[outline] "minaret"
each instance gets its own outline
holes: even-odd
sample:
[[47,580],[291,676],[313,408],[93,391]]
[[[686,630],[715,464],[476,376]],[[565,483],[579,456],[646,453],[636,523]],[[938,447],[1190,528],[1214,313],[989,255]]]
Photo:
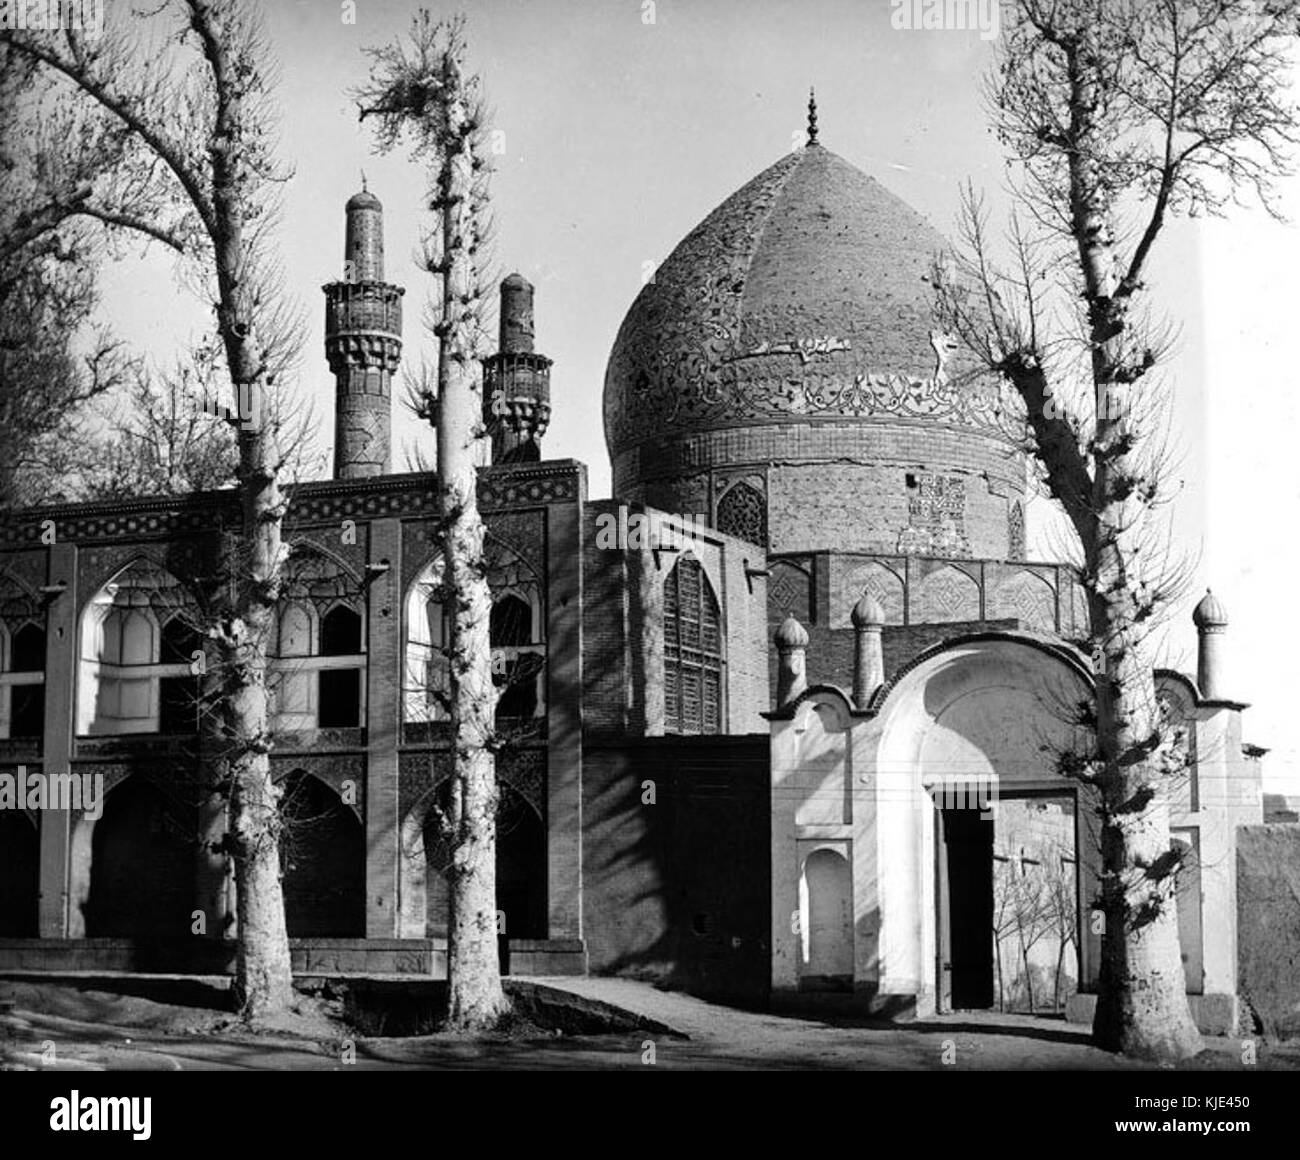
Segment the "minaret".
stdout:
[[391,383],[401,352],[401,299],[405,290],[384,281],[382,204],[365,188],[346,203],[344,279],[323,286],[326,297],[325,344],[327,360],[336,382],[334,478],[355,480],[391,472]]
[[1228,623],[1226,607],[1207,587],[1206,594],[1193,610],[1193,621],[1198,633],[1198,661],[1197,682],[1201,696],[1207,700],[1224,699],[1224,663],[1225,633]]
[[484,361],[483,410],[484,423],[491,436],[492,463],[537,462],[541,457],[540,441],[548,426],[550,414],[550,391],[549,374],[552,360],[534,351],[534,288],[522,275],[515,273],[504,278],[500,290],[499,351]]

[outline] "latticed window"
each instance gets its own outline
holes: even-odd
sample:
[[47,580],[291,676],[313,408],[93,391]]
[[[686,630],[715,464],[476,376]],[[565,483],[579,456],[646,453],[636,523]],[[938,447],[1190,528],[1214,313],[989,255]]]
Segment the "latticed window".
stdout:
[[1021,504],[1017,501],[1013,503],[1009,510],[1008,521],[1008,558],[1012,560],[1024,560],[1026,553],[1024,512]]
[[721,731],[722,711],[722,651],[719,604],[701,564],[689,554],[680,560],[666,579],[664,595],[664,671],[665,727],[668,732],[683,734],[717,733]]
[[718,503],[716,526],[719,531],[761,546],[766,547],[768,542],[766,507],[764,499],[758,490],[748,484],[741,482],[729,489]]

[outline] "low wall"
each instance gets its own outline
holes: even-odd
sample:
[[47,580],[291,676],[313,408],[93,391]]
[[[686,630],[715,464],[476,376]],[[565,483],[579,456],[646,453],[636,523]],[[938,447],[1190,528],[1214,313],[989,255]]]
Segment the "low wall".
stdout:
[[1300,826],[1292,822],[1239,827],[1237,841],[1237,881],[1239,990],[1243,1002],[1249,1005],[1265,1037],[1271,1040],[1300,1036]]
[[[235,947],[232,942],[195,941],[194,945],[151,945],[134,939],[0,939],[0,971],[65,972],[123,972],[221,975],[234,973]],[[446,939],[296,939],[290,939],[292,969],[296,977],[333,975],[408,974],[437,978],[446,977]],[[503,951],[503,970],[514,975],[585,975],[586,955],[582,940],[534,940],[512,939]]]

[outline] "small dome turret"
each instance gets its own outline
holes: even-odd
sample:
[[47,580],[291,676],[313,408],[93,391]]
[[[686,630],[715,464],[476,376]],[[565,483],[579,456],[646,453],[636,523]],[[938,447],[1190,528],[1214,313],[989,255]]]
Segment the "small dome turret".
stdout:
[[1196,606],[1192,615],[1193,622],[1198,629],[1220,628],[1228,626],[1228,616],[1226,608],[1222,601],[1214,595],[1211,589],[1207,588],[1206,594]]
[[885,611],[879,600],[871,592],[865,592],[852,609],[850,616],[854,629],[883,626],[885,622]]
[[382,204],[378,198],[366,188],[351,197],[346,204],[345,211],[366,210],[382,211]]
[[789,615],[778,628],[774,636],[774,641],[778,648],[784,650],[806,648],[810,639],[806,630],[797,619]]

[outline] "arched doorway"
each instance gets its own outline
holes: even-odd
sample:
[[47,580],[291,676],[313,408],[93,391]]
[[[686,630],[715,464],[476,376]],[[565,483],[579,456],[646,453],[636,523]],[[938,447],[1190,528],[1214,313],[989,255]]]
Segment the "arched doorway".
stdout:
[[37,902],[39,886],[39,842],[37,829],[24,810],[0,810],[0,937],[24,938],[37,936]]
[[[498,922],[506,939],[543,939],[547,937],[547,861],[545,824],[534,808],[509,783],[498,782],[496,875]],[[425,813],[422,834],[426,895],[426,927],[429,937],[445,937],[448,929],[449,895],[446,874],[451,854],[440,824],[448,805],[450,781],[444,780],[434,792],[434,803]]]
[[821,848],[812,852],[804,861],[800,884],[801,913],[803,917],[800,963],[800,989],[852,989],[854,970],[852,878],[849,862],[838,850]]
[[285,825],[280,844],[287,932],[291,938],[359,938],[365,936],[365,867],[364,834],[360,821],[335,793],[316,778],[300,771],[287,776],[280,808]]
[[94,825],[91,841],[90,887],[84,910],[86,937],[118,937],[175,942],[188,936],[192,919],[197,838],[193,818],[145,779],[133,776],[107,794],[102,817]]
[[1076,707],[1090,695],[1089,676],[1073,653],[1010,633],[984,634],[934,648],[897,677],[880,716],[881,737],[875,760],[881,777],[875,821],[879,841],[882,977],[920,980],[918,1012],[997,1007],[1029,1011],[1058,1008],[1079,983],[1094,976],[1098,947],[1078,918],[1096,879],[1097,848],[1087,827],[1092,814],[1085,789],[1058,772],[1064,755],[1087,752],[1088,738]]

